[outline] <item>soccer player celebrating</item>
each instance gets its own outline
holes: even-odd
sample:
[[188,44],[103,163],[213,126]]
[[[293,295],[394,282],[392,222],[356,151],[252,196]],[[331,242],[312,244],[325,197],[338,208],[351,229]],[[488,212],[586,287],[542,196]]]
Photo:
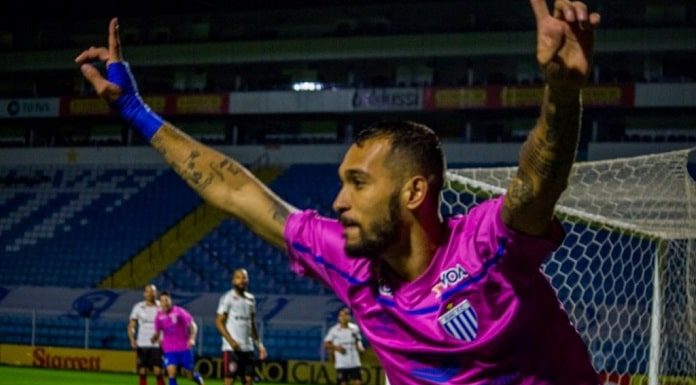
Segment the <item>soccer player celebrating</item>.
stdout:
[[184,309],[178,306],[174,306],[168,292],[162,291],[159,296],[161,309],[157,314],[155,321],[155,334],[151,337],[151,342],[155,343],[161,340],[161,344],[164,355],[164,364],[166,368],[169,380],[169,385],[177,385],[177,369],[180,367],[187,370],[197,384],[203,385],[204,381],[194,369],[193,353],[192,348],[195,344],[195,340],[197,332],[197,326],[190,314]]
[[331,328],[324,339],[326,350],[333,355],[336,372],[336,381],[338,385],[362,385],[362,379],[360,369],[361,365],[359,353],[366,351],[362,344],[362,338],[358,326],[350,321],[351,317],[349,308],[342,308],[338,314],[338,323]]
[[249,280],[247,270],[240,268],[234,271],[232,277],[232,284],[233,288],[221,297],[217,311],[216,322],[216,327],[222,337],[223,367],[224,385],[230,385],[234,383],[235,377],[239,376],[241,381],[246,385],[252,385],[254,377],[254,343],[258,348],[260,360],[264,360],[268,354],[258,335],[255,319],[256,307],[254,296],[247,291]]
[[[430,128],[411,122],[380,122],[361,132],[338,168],[342,186],[333,204],[339,220],[325,219],[313,211],[299,211],[279,198],[236,161],[196,141],[154,113],[141,99],[127,64],[122,61],[116,18],[109,25],[109,47],[90,47],[76,58],[84,75],[104,98],[158,150],[177,173],[208,202],[222,209],[277,247],[288,251],[294,272],[315,277],[330,287],[349,306],[381,362],[390,381],[399,385],[456,384],[597,385],[598,379],[585,346],[539,267],[544,259],[563,242],[564,230],[554,215],[554,207],[564,188],[576,153],[581,113],[580,93],[590,71],[595,29],[601,19],[580,1],[556,0],[550,12],[546,0],[530,0],[537,27],[536,57],[546,81],[540,117],[520,150],[518,175],[509,183],[506,195],[486,201],[464,215],[442,220],[439,210],[439,198],[444,176],[444,158],[439,140]],[[93,60],[107,62],[107,80],[89,62]]]
[[162,362],[162,352],[160,347],[149,340],[154,335],[154,324],[157,313],[159,309],[159,304],[156,300],[157,292],[155,285],[150,284],[145,286],[143,294],[144,300],[134,305],[131,312],[127,331],[131,346],[136,352],[136,364],[139,377],[139,385],[147,385],[147,370],[151,370],[156,377],[158,385],[164,385],[164,381],[161,368]]

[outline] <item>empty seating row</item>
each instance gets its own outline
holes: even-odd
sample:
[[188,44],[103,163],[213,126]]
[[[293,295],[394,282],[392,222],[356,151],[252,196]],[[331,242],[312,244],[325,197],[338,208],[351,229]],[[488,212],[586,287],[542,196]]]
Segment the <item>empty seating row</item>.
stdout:
[[74,166],[64,167],[42,166],[0,167],[0,210],[0,285],[50,285],[76,287],[91,287],[95,285],[198,205],[200,200],[183,181],[165,166],[131,167]]

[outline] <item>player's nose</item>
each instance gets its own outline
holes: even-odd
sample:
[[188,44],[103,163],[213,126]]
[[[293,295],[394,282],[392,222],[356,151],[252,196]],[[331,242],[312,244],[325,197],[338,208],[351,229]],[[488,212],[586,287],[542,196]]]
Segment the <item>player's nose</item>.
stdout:
[[348,195],[345,191],[345,188],[341,188],[334,201],[332,205],[333,210],[337,213],[340,214],[348,210],[350,206],[347,196]]

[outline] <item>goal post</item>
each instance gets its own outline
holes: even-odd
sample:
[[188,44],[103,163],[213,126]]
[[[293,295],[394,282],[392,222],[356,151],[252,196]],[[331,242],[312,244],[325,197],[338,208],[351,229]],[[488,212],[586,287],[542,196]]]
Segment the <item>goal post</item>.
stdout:
[[[576,163],[571,172],[568,187],[560,199],[555,211],[566,231],[566,237],[561,247],[544,263],[543,268],[575,326],[588,346],[595,369],[613,376],[643,378],[632,384],[657,385],[662,378],[674,385],[696,384],[696,180],[696,149],[692,149],[637,157]],[[449,169],[445,188],[442,193],[442,211],[447,214],[462,212],[487,199],[504,193],[508,183],[517,171],[516,167]]]

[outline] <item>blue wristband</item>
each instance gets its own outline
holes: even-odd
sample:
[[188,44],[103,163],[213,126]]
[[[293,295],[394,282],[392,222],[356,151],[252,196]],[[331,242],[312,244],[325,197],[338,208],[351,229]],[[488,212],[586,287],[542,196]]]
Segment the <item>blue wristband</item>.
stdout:
[[152,137],[163,124],[164,120],[147,106],[139,95],[136,83],[126,62],[116,62],[108,65],[107,70],[107,76],[109,81],[121,87],[122,93],[116,101],[111,105],[118,110],[120,114],[126,121],[132,125],[149,141]]

